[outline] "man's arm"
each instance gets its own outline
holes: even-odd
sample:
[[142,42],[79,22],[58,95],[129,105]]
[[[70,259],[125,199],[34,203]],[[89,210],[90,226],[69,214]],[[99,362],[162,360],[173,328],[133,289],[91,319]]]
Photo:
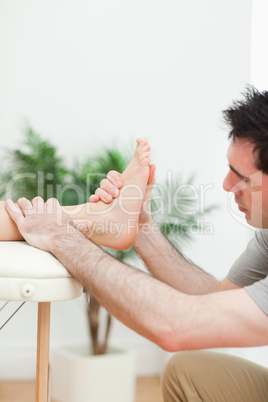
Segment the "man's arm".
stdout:
[[[174,247],[164,235],[161,230],[151,217],[151,211],[150,206],[151,194],[155,178],[155,165],[150,165],[150,170],[148,182],[139,219],[139,229],[134,242],[134,247],[143,260],[147,267],[154,277],[178,290],[188,294],[204,294],[218,291],[239,288],[227,278],[221,282],[211,275],[207,273],[199,267],[188,260]],[[105,197],[108,193],[113,197],[113,190],[116,189],[118,197],[118,191],[123,185],[121,174],[115,171],[110,171],[107,176],[107,179],[103,180],[100,187],[90,199],[93,203],[101,199],[105,202]]]
[[184,294],[150,276],[136,270],[111,257],[95,245],[82,238],[73,239],[60,236],[52,240],[52,252],[66,267],[69,271],[111,314],[133,330],[157,344],[165,350],[174,351],[188,349],[263,345],[267,343],[268,331],[268,318],[243,289],[196,296]]
[[110,256],[97,246],[85,238],[81,233],[71,226],[67,215],[62,215],[62,211],[56,200],[51,200],[43,206],[35,200],[31,203],[25,199],[18,201],[19,208],[8,201],[7,208],[10,215],[15,221],[24,238],[32,245],[53,253],[57,257],[73,276],[77,278],[86,289],[93,296],[114,316],[135,331],[154,342],[166,350],[172,351],[203,348],[262,345],[267,344],[268,332],[268,320],[265,314],[250,297],[244,289],[213,293],[205,295],[187,295],[144,273],[135,270]]
[[222,282],[218,281],[215,277],[211,275],[184,257],[169,241],[155,222],[151,221],[141,227],[134,242],[134,246],[138,254],[139,254],[150,271],[156,278],[182,292],[189,294],[205,294],[225,290],[238,288],[239,287],[227,279]]

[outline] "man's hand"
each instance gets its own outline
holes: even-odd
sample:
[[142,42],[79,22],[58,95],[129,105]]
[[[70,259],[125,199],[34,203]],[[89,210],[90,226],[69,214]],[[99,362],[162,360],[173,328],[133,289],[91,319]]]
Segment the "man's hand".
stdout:
[[[119,191],[123,185],[122,175],[119,172],[111,170],[107,175],[107,178],[103,179],[100,183],[100,187],[96,190],[94,194],[90,196],[89,201],[93,203],[100,201],[100,200],[107,204],[111,203],[113,199],[119,197]],[[139,222],[140,225],[147,223],[151,221],[151,195],[153,187],[155,180],[155,175],[156,165],[149,165],[149,176],[147,186],[145,193],[143,202],[140,213]]]
[[154,165],[150,165],[149,168],[149,175],[146,189],[145,191],[144,198],[139,217],[139,223],[140,227],[144,224],[152,222],[151,211],[151,197],[153,188],[155,181],[155,174],[156,166]]
[[94,194],[90,196],[89,201],[93,203],[96,202],[100,201],[100,200],[107,204],[111,203],[113,199],[118,197],[119,195],[119,189],[121,189],[123,184],[122,178],[120,173],[116,171],[112,170],[107,174],[107,178],[103,179],[100,183],[100,187],[96,190]]
[[52,238],[61,235],[75,234],[78,233],[73,224],[72,220],[63,211],[58,201],[54,198],[50,199],[45,203],[41,197],[36,197],[31,202],[25,198],[20,198],[15,205],[11,200],[6,200],[6,210],[17,225],[20,232],[26,241],[31,245],[46,251],[52,252]]

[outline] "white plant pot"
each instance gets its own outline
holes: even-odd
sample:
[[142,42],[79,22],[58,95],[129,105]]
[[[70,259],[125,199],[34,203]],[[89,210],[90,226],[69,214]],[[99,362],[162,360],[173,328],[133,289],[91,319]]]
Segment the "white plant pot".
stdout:
[[122,351],[114,349],[110,349],[107,354],[95,356],[89,354],[88,348],[79,346],[61,350],[57,350],[53,354],[51,369],[51,398],[57,402],[135,402],[135,365],[133,352],[129,351]]

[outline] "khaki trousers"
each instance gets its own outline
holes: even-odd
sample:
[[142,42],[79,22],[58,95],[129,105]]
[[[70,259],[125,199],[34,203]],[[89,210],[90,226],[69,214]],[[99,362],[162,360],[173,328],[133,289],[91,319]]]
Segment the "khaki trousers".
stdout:
[[268,369],[244,359],[223,353],[218,353],[211,351],[188,351],[174,354],[168,362],[162,374],[161,383],[164,402],[197,402],[201,401],[208,402],[268,402]]

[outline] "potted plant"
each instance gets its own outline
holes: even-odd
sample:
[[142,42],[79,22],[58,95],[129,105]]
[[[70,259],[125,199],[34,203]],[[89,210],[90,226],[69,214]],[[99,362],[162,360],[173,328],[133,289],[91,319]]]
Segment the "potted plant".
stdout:
[[[22,196],[32,199],[37,195],[42,196],[45,200],[50,197],[56,197],[62,205],[71,205],[87,202],[90,194],[94,193],[103,177],[112,169],[121,172],[125,169],[129,161],[129,152],[121,152],[115,147],[102,149],[82,163],[77,163],[76,168],[70,169],[66,167],[56,148],[28,126],[21,149],[8,151],[8,168],[0,174],[0,197],[7,196],[15,201]],[[91,336],[90,347],[80,347],[59,351],[54,355],[52,392],[55,399],[61,402],[73,402],[90,400],[92,402],[133,402],[134,394],[135,378],[133,356],[130,352],[122,353],[108,347],[112,316],[107,312],[105,322],[100,322],[100,304],[92,296],[87,295],[88,305],[87,309],[89,329]],[[201,218],[214,207],[197,209],[197,198],[192,196],[195,189],[193,176],[183,181],[169,175],[163,184],[156,184],[152,198],[152,211],[153,217],[170,240],[180,247],[182,243],[193,239],[192,233],[199,230],[202,223]],[[135,252],[133,247],[125,251],[108,249],[115,257],[123,261],[135,258]],[[106,371],[107,379],[104,386],[99,381],[103,381],[104,371]],[[105,332],[104,339],[100,340],[100,332]],[[73,367],[69,368],[67,363],[73,361]],[[112,374],[118,377],[118,382],[112,378]],[[99,327],[105,325],[104,331]],[[128,387],[123,389],[123,384]],[[101,390],[101,395],[97,394]],[[85,358],[94,355],[90,358]]]

